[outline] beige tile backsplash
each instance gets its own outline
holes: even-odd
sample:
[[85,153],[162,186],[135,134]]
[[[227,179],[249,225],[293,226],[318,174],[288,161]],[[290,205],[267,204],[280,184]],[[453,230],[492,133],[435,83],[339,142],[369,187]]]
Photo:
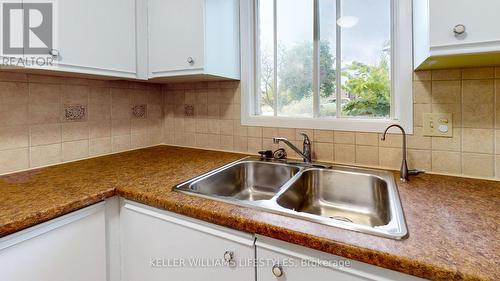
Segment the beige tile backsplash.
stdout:
[[[240,94],[239,81],[183,83],[160,85],[135,82],[94,80],[5,72],[0,72],[0,174],[133,149],[163,143],[174,145],[250,153],[255,154],[258,150],[279,148],[271,141],[274,136],[286,137],[300,147],[301,139],[300,132],[305,131],[313,142],[313,154],[316,160],[394,169],[399,169],[401,154],[401,135],[389,135],[385,142],[380,141],[381,134],[372,133],[317,130],[303,128],[290,129],[284,128],[241,126],[240,121]],[[500,68],[471,68],[414,72],[414,134],[408,137],[408,161],[410,168],[417,168],[436,173],[500,179]],[[445,112],[453,114],[453,138],[422,137],[422,113]],[[64,122],[63,108],[70,103],[87,106],[87,118],[82,122]],[[147,117],[143,119],[132,118],[131,107],[137,104],[147,104]],[[186,116],[189,106],[194,106],[194,115]],[[297,157],[294,152],[288,149],[289,156]]]
[[[163,97],[160,85],[121,81],[108,81],[27,74],[1,71],[0,76],[0,174],[44,166],[153,145],[162,143]],[[65,120],[63,108],[67,105],[79,105],[87,107],[87,118],[79,122]],[[146,119],[133,119],[131,110],[133,104],[148,104],[148,114]]]
[[[500,139],[500,68],[493,68],[482,68],[421,71],[414,73],[414,134],[408,137],[408,161],[410,168],[417,168],[436,173],[486,178],[500,178],[500,155]],[[169,84],[163,87],[165,101],[164,110],[164,142],[168,144],[242,152],[255,153],[262,149],[277,149],[276,145],[272,143],[272,137],[277,136],[286,137],[301,146],[300,131],[306,131],[313,141],[313,152],[316,159],[322,161],[332,161],[345,164],[354,164],[394,169],[399,169],[401,156],[401,135],[388,135],[386,142],[380,141],[381,135],[372,133],[315,130],[299,128],[289,129],[266,127],[246,127],[240,125],[240,94],[238,82],[199,82],[197,83]],[[453,138],[426,137],[422,135],[422,113],[444,112],[453,114]],[[195,117],[184,117],[184,107],[187,103],[195,106]],[[289,154],[296,157],[290,149]]]

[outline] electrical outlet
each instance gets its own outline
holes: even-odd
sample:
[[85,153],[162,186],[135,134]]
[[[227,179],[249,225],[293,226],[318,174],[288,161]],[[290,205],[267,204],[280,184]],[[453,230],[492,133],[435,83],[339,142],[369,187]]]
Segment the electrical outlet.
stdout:
[[184,104],[184,116],[187,117],[193,117],[195,113],[194,111],[195,109],[194,110],[194,105],[190,104],[186,104],[185,106]]
[[453,130],[452,113],[423,113],[423,136],[451,137],[453,136]]

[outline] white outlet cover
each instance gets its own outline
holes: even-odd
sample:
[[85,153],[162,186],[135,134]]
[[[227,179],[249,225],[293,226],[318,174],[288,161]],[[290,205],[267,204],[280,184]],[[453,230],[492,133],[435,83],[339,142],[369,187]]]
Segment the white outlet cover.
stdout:
[[423,136],[446,137],[453,137],[453,122],[451,113],[423,113]]

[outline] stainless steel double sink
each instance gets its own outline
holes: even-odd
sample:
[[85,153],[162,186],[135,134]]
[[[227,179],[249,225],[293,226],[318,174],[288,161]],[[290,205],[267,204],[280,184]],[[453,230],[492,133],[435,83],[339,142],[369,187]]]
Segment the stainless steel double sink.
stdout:
[[174,190],[199,196],[240,205],[262,209],[271,212],[337,227],[394,239],[404,239],[407,235],[407,230],[395,181],[392,173],[385,171],[337,165],[326,167],[289,162],[278,160],[263,160],[253,157],[247,157],[207,173],[176,186]]

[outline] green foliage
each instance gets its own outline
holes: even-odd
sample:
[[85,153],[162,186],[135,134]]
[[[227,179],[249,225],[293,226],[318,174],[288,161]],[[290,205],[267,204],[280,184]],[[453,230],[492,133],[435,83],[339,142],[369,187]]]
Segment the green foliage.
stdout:
[[300,116],[304,117],[309,116],[311,116],[312,112],[312,106],[313,102],[312,100],[312,96],[308,96],[310,97],[305,97],[300,100],[291,101],[291,102],[285,105],[282,105],[281,111],[280,112],[285,114],[289,116],[299,117]]
[[[279,82],[279,104],[283,107],[312,96],[313,51],[312,43],[308,42],[298,44],[287,50],[283,46],[279,46],[278,78]],[[320,67],[321,83],[320,88],[321,96],[326,98],[334,95],[336,85],[335,80],[336,76],[335,71],[335,60],[331,53],[329,42],[322,41],[320,45]],[[262,104],[274,107],[273,70],[273,62],[271,56],[267,54],[261,54],[261,100]]]
[[274,91],[273,78],[274,76],[273,61],[269,54],[261,54],[260,72],[260,76],[261,94],[260,98],[263,105],[268,105],[273,107],[274,103]]
[[335,102],[331,103],[322,104],[321,103],[319,116],[327,117],[336,116],[337,109],[336,107],[336,103]]
[[[343,114],[350,116],[368,116],[375,117],[388,116],[390,111],[390,57],[388,52],[382,51],[380,62],[376,65],[369,65],[355,61],[346,66],[342,71],[342,76],[346,79],[341,89],[352,99],[344,105],[342,109]],[[312,107],[312,96],[313,48],[311,42],[305,42],[294,46],[289,49],[279,46],[278,64],[279,96],[280,110],[286,109],[287,114],[303,114],[309,112]],[[336,86],[336,79],[335,58],[331,52],[329,41],[320,41],[320,95],[323,99],[335,96]],[[261,103],[274,109],[274,74],[273,61],[271,56],[263,54],[261,58]],[[320,116],[333,116],[337,113],[335,103],[324,104],[320,110]]]
[[330,44],[324,41],[321,41],[320,46],[320,79],[321,83],[320,86],[320,93],[321,97],[326,98],[330,97],[335,94],[336,88],[336,81],[335,58],[331,53]]
[[373,66],[358,62],[352,62],[344,71],[343,75],[347,78],[343,88],[351,97],[351,101],[344,105],[343,109],[343,113],[350,116],[366,116],[379,117],[388,116],[390,111],[390,73],[388,63],[383,58],[379,65]]
[[[311,42],[306,42],[294,46],[288,50],[281,48],[281,60],[279,65],[278,76],[280,83],[279,89],[282,96],[286,96],[281,104],[286,104],[294,100],[299,100],[312,95],[313,52],[313,48]],[[322,97],[329,97],[335,93],[335,60],[331,52],[329,43],[323,40],[320,44],[320,72],[321,78],[320,91]]]
[[291,49],[287,50],[280,48],[282,51],[279,57],[278,79],[279,81],[279,92],[281,97],[280,104],[287,104],[293,101],[298,101],[305,97],[310,97],[312,94],[312,72],[313,68],[312,66],[313,58],[312,60],[313,49],[311,44],[307,43],[303,43],[292,47]]

